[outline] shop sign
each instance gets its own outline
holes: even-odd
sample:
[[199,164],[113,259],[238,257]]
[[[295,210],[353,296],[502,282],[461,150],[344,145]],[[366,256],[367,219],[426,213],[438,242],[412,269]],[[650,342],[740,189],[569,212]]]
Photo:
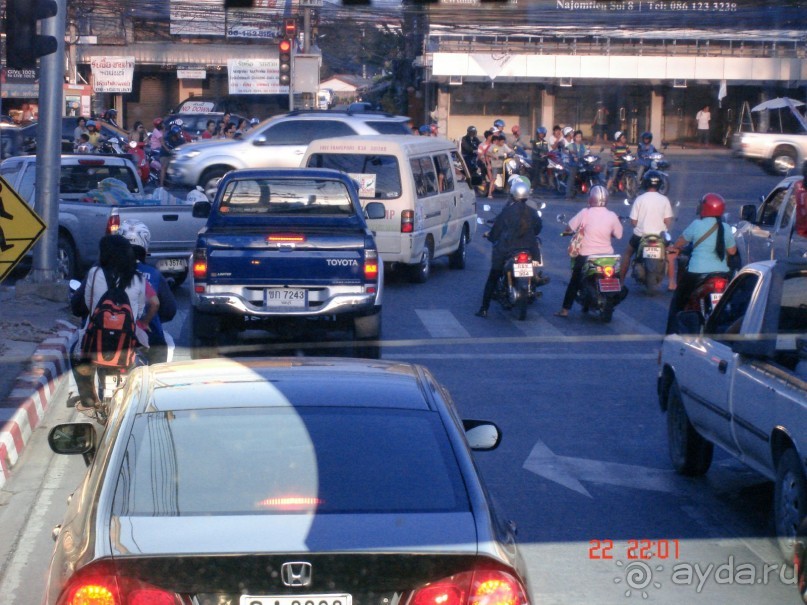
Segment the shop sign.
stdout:
[[177,79],[206,79],[207,76],[205,67],[182,66],[177,68]]
[[3,68],[2,73],[2,83],[17,84],[35,84],[39,79],[39,68],[27,69],[22,70],[9,68]]
[[108,56],[104,57],[91,57],[91,64],[93,79],[93,90],[97,93],[130,93],[132,89],[132,84],[135,61],[135,57],[119,56]]
[[279,85],[279,61],[276,57],[267,59],[228,59],[228,70],[229,94],[281,94],[289,92],[289,87]]

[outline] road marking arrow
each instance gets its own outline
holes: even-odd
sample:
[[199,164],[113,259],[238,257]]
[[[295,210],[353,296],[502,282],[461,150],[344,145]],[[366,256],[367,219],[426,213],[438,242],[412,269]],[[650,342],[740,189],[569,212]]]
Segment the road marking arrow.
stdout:
[[669,492],[679,492],[686,488],[673,470],[654,469],[640,466],[561,456],[555,454],[539,439],[522,466],[537,475],[555,482],[592,499],[592,496],[581,482],[586,482],[620,486],[652,491]]

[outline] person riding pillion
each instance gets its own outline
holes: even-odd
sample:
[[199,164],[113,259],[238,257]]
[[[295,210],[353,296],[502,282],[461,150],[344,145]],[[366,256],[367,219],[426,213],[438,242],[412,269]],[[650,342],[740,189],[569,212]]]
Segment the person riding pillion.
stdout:
[[514,180],[509,191],[510,201],[497,217],[491,230],[483,236],[493,243],[491,266],[483,292],[482,303],[476,315],[483,318],[487,316],[490,302],[497,282],[502,274],[505,262],[509,255],[518,250],[530,250],[535,259],[539,253],[536,237],[541,233],[542,221],[536,210],[526,203],[530,195],[529,185],[521,180]]
[[547,186],[547,177],[546,173],[548,162],[547,157],[551,148],[549,143],[546,138],[547,130],[544,126],[536,128],[536,138],[531,141],[532,181],[534,186],[538,185]]

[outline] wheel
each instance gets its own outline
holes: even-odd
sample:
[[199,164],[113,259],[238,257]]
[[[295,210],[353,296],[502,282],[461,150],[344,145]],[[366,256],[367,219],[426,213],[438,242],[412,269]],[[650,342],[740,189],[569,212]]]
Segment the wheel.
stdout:
[[199,184],[209,199],[213,199],[220,180],[225,174],[231,170],[229,167],[217,166],[209,168],[202,173]]
[[371,315],[354,318],[353,323],[353,355],[358,358],[375,359],[381,359],[381,311]]
[[519,289],[519,293],[518,298],[516,301],[516,308],[518,313],[517,317],[520,322],[526,320],[528,301],[529,297],[526,289]]
[[185,282],[188,276],[188,272],[187,268],[184,272],[173,277],[169,282],[172,289],[178,288],[180,286]]
[[644,281],[647,293],[651,295],[655,294],[658,290],[663,275],[663,271],[658,273],[656,263],[651,259],[645,259],[643,263],[642,263],[644,275]]
[[449,268],[459,270],[464,269],[466,265],[468,236],[465,227],[463,227],[458,246],[456,250],[449,257]]
[[793,148],[786,146],[780,146],[775,149],[771,159],[771,166],[773,173],[781,176],[785,176],[796,167],[797,156],[795,151]]
[[603,323],[610,323],[613,317],[614,305],[610,300],[606,300],[603,306],[600,314],[600,318]]
[[199,311],[191,306],[190,315],[190,343],[191,349],[190,353],[192,359],[200,359],[213,358],[218,356],[218,350],[220,331],[220,320],[217,316]]
[[424,283],[428,281],[431,271],[431,265],[433,257],[433,243],[428,237],[423,249],[420,262],[412,267],[411,281],[415,283]]
[[713,454],[713,444],[702,437],[697,433],[689,420],[684,408],[677,382],[673,381],[668,392],[667,414],[668,449],[673,468],[680,474],[687,476],[699,476],[705,474],[711,465]]
[[794,545],[798,529],[807,512],[807,482],[801,462],[795,450],[791,448],[785,451],[777,465],[777,469],[774,496],[774,521],[780,549],[786,561],[792,562]]
[[58,237],[56,265],[56,274],[58,279],[66,281],[71,279],[78,278],[77,262],[75,249],[71,241],[67,236],[60,234]]

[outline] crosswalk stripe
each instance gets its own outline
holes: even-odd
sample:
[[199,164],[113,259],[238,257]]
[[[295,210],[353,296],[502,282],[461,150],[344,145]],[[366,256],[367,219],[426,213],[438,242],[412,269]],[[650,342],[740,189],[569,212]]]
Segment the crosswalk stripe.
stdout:
[[469,338],[470,334],[460,323],[455,317],[452,312],[446,309],[416,309],[416,313],[426,329],[433,338]]
[[513,322],[520,331],[527,336],[540,336],[561,337],[566,335],[538,313],[531,310],[528,313],[526,321],[515,321]]
[[650,335],[658,335],[659,332],[650,328],[641,322],[636,320],[626,313],[616,308],[613,313],[612,324],[618,333],[630,333]]

